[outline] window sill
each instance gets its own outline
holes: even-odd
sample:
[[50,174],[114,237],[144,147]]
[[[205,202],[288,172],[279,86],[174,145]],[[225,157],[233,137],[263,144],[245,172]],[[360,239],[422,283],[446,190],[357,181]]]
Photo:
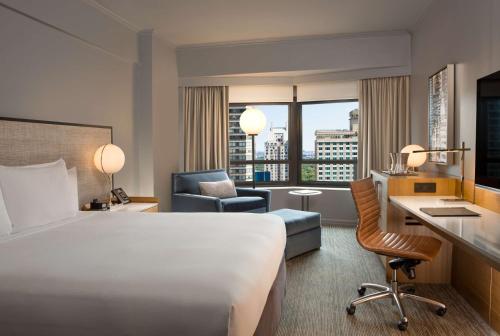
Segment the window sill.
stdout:
[[[256,189],[260,189],[279,190],[286,190],[305,189],[322,190],[343,191],[347,191],[351,189],[348,187],[338,187],[316,186],[312,185],[310,186],[306,186],[300,185],[302,186],[257,186]],[[240,186],[244,188],[248,186]]]

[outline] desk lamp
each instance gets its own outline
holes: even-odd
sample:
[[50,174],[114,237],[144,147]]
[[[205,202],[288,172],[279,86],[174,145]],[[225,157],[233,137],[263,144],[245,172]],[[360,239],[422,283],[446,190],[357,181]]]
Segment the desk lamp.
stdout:
[[420,146],[415,144],[410,144],[412,145],[405,146],[401,151],[401,153],[408,153],[410,154],[407,161],[407,165],[411,170],[413,172],[416,170],[414,169],[421,166],[426,162],[427,158],[427,154],[425,153],[420,153],[422,152],[417,153],[416,151],[420,151],[425,149],[424,148]]
[[455,153],[462,152],[460,161],[461,173],[460,177],[461,185],[460,194],[460,198],[456,199],[444,199],[444,201],[450,201],[448,202],[459,201],[464,201],[464,186],[465,164],[464,165],[465,158],[465,151],[470,151],[470,148],[466,148],[465,146],[465,142],[463,142],[460,148],[435,149],[421,150],[417,150],[412,152],[415,153],[433,153],[442,152]]

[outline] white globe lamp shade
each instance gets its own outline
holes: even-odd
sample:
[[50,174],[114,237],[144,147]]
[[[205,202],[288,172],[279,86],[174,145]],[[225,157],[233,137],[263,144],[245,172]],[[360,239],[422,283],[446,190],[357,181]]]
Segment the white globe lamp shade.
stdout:
[[107,144],[99,147],[96,151],[94,155],[94,163],[96,167],[100,172],[108,174],[113,174],[121,170],[124,165],[125,161],[125,157],[124,153],[121,148],[113,144]]
[[256,135],[260,133],[264,129],[266,125],[266,118],[263,112],[251,106],[247,106],[247,109],[241,114],[240,119],[240,128],[248,135]]
[[414,151],[423,150],[424,150],[424,148],[418,145],[412,144],[411,145],[405,146],[401,151],[401,153],[410,153],[407,163],[408,167],[413,167],[413,168],[422,166],[426,161],[427,159],[427,153],[413,153]]

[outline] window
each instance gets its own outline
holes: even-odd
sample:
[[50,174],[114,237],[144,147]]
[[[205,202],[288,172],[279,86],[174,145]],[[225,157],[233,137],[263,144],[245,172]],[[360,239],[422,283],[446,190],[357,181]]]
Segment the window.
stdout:
[[[229,146],[230,176],[239,184],[249,184],[252,180],[252,163],[255,162],[256,184],[287,184],[347,186],[348,182],[356,178],[358,144],[358,100],[344,100],[339,101],[263,104],[230,104],[229,115]],[[255,160],[252,161],[252,141],[239,127],[239,118],[246,109],[246,105],[255,105],[266,115],[267,123],[265,128],[255,139]],[[289,135],[294,137],[289,140]]]
[[[255,137],[255,175],[257,183],[287,183],[289,179],[288,134],[289,104],[259,104],[258,107],[266,116],[267,124],[265,128],[260,134]],[[246,135],[241,129],[239,125],[239,118],[249,104],[231,104],[229,111],[229,144],[230,176],[234,179],[236,183],[252,182],[252,144],[251,137]]]
[[[358,102],[354,100],[348,101],[334,101],[314,103],[301,103],[301,135],[302,143],[300,144],[302,153],[300,160],[300,176],[299,183],[313,184],[319,181],[323,183],[328,182],[332,184],[343,185],[348,181],[355,180],[357,164],[358,118]],[[342,169],[343,173],[331,175],[325,174],[323,167],[331,167],[336,171]],[[332,147],[333,155],[326,155],[325,144]]]

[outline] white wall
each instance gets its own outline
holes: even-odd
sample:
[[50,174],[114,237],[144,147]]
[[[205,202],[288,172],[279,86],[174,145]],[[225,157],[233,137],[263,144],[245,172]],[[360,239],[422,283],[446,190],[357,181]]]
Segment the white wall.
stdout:
[[152,63],[153,79],[153,148],[155,195],[164,201],[161,205],[161,211],[170,211],[171,182],[171,174],[178,171],[179,161],[179,145],[182,135],[178,126],[179,122],[178,103],[178,83],[176,57],[174,49],[158,38],[153,37],[153,65]]
[[177,52],[180,77],[210,76],[306,70],[322,70],[329,69],[336,71],[356,70],[366,68],[376,68],[402,66],[410,66],[410,37],[408,33],[395,32],[383,34],[366,34],[347,36],[312,38],[267,42],[178,48]]
[[256,85],[286,85],[290,86],[308,83],[345,81],[351,81],[369,78],[388,77],[410,75],[410,64],[403,66],[399,66],[380,68],[361,68],[356,70],[340,71],[333,71],[329,70],[316,73],[291,72],[241,75],[217,76],[179,77],[179,86],[218,86],[222,85],[231,86]]
[[[115,185],[123,187],[130,195],[160,196],[162,210],[169,207],[169,186],[170,174],[178,163],[177,151],[165,151],[171,142],[176,144],[178,135],[177,86],[178,82],[174,49],[155,38],[148,44],[138,45],[138,31],[87,1],[47,0],[43,1],[16,0],[1,0],[0,8],[0,116],[113,126],[114,142],[125,151],[126,163],[122,171],[116,174]],[[149,67],[149,77],[141,77],[144,67]],[[144,64],[138,60],[139,50],[142,58]]]
[[154,170],[153,147],[153,134],[152,130],[153,126],[153,30],[146,30],[138,33],[138,62],[135,66],[134,70],[134,137],[135,149],[137,153],[137,159],[135,163],[137,174],[138,188],[136,193],[141,196],[152,195],[154,192]]
[[251,85],[235,86],[231,85],[229,88],[229,103],[242,103],[249,102],[254,103],[265,102],[275,102],[273,103],[283,102],[287,103],[293,101],[293,86],[289,85]]
[[[496,0],[440,0],[433,3],[428,10],[413,32],[412,48],[413,70],[411,82],[412,89],[411,106],[412,143],[427,145],[427,78],[448,63],[456,63],[455,120],[455,144],[465,141],[466,145],[472,148],[471,152],[466,153],[466,178],[474,179],[475,137],[476,107],[476,83],[477,79],[490,73],[500,70],[500,2]],[[459,174],[458,165],[448,168],[442,166],[438,169],[454,174]]]
[[[137,159],[133,144],[133,67],[135,54],[127,51],[136,48],[135,32],[110,20],[106,21],[102,29],[118,30],[121,38],[122,47],[110,36],[93,35],[89,32],[80,34],[82,26],[64,27],[67,31],[62,31],[4,7],[0,7],[0,78],[0,115],[4,116],[113,126],[114,142],[124,150],[127,162],[122,172],[116,175],[116,183],[132,193],[137,189],[135,182],[136,171],[132,163]],[[27,6],[27,2],[20,1],[14,3],[25,8],[30,16],[39,15],[44,18],[38,6],[39,2],[31,2],[34,8]],[[89,22],[102,15],[98,11],[90,7],[88,12],[82,12],[80,18]],[[105,39],[109,38],[111,48],[106,48],[107,44]],[[54,19],[51,24],[57,25],[58,21]]]
[[139,57],[139,62],[136,66],[135,77],[135,127],[137,131],[135,135],[135,141],[138,158],[137,164],[138,172],[138,178],[140,182],[138,194],[146,196],[153,195],[161,199],[160,210],[167,212],[170,208],[170,195],[171,173],[178,171],[179,145],[180,132],[178,126],[178,82],[175,49],[157,37],[152,30],[145,30],[138,33]]
[[335,100],[358,99],[359,96],[358,91],[358,81],[351,80],[353,81],[342,81],[320,82],[305,83],[297,85],[297,101],[301,102],[314,101]]

